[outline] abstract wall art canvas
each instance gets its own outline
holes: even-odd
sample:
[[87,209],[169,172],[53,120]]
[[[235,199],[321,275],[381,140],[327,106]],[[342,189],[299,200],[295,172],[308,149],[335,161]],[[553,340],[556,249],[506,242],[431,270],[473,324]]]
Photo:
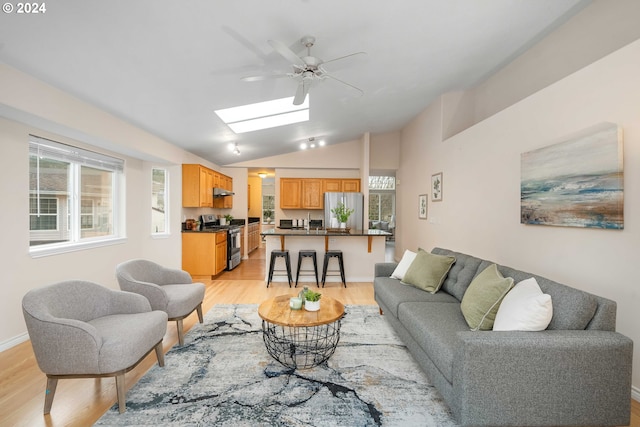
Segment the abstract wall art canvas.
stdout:
[[615,124],[603,123],[577,136],[560,143],[521,154],[521,223],[527,224],[614,229],[623,229],[623,149],[622,130]]

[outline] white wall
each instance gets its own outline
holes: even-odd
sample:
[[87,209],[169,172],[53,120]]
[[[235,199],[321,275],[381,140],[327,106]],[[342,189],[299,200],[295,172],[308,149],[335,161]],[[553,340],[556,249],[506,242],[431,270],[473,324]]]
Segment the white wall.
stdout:
[[[638,267],[640,263],[640,77],[640,39],[444,141],[441,137],[443,107],[436,101],[402,131],[400,182],[398,197],[399,225],[396,256],[405,249],[443,247],[473,255],[537,274],[615,300],[618,305],[617,330],[640,343],[637,312],[640,302]],[[525,152],[561,141],[571,135],[605,121],[619,124],[624,130],[625,229],[621,231],[520,225],[520,154]],[[417,194],[429,193],[430,175],[443,171],[443,202],[429,202],[427,221],[417,220]],[[635,351],[633,381],[636,392],[640,386],[640,352]]]
[[[3,166],[0,170],[0,220],[3,225],[3,237],[0,244],[0,264],[3,272],[2,293],[0,300],[0,351],[26,338],[26,329],[21,309],[21,299],[28,290],[48,284],[69,279],[89,280],[114,289],[118,288],[115,276],[115,265],[130,258],[144,257],[171,267],[181,267],[181,163],[202,163],[215,168],[203,160],[94,107],[22,73],[0,64],[0,137]],[[28,190],[29,185],[28,138],[29,133],[61,142],[102,152],[125,159],[126,202],[126,243],[33,259],[29,254]],[[170,234],[164,238],[151,237],[151,169],[154,165],[169,170],[169,196]]]

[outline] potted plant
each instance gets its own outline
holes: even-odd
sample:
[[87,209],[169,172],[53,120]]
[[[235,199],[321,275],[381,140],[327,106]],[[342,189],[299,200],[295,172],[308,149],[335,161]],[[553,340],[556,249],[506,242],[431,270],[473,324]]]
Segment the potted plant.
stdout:
[[341,201],[335,208],[331,209],[331,212],[335,214],[337,219],[340,224],[340,228],[346,228],[346,223],[349,217],[354,211],[354,209],[350,209],[345,206]]
[[273,211],[269,209],[265,209],[263,212],[264,221],[267,223],[270,223],[273,213]]
[[308,289],[304,294],[304,306],[305,310],[310,311],[318,311],[320,308],[320,304],[321,294]]
[[226,220],[227,224],[230,224],[233,219],[233,216],[229,214],[225,214],[227,215],[224,215],[224,217]]

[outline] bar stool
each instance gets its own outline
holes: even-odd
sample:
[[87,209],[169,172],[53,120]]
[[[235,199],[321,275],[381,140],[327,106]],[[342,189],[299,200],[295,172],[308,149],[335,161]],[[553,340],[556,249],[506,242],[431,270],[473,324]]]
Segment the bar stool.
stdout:
[[[342,282],[345,288],[347,287],[345,277],[343,259],[343,254],[341,250],[329,250],[325,253],[323,267],[322,283],[322,287],[324,288],[327,275],[338,275],[336,274],[327,274],[332,272],[336,273],[339,271]],[[339,265],[339,270],[328,270],[328,267],[330,259],[336,257]]]
[[[274,273],[281,272],[286,272],[287,274],[289,287],[291,287],[292,278],[290,261],[289,250],[285,249],[286,250],[274,250],[271,252],[269,272],[267,286],[268,289],[270,283],[273,279]],[[282,269],[274,269],[278,256],[284,258],[286,270]],[[278,275],[285,275],[283,274],[275,274]]]
[[[307,276],[314,275],[309,273],[313,271],[315,274],[316,283],[317,287],[320,287],[318,277],[317,263],[316,250],[300,250],[298,255],[298,261],[296,277],[295,287],[297,287],[299,278],[302,272],[307,274],[302,274]],[[303,258],[310,258],[313,263],[313,270],[309,269],[301,269],[301,265]]]

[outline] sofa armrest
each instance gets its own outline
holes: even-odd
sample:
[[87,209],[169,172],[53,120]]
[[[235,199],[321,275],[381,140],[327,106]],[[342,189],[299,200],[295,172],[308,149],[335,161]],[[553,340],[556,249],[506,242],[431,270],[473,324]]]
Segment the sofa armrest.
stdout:
[[397,263],[393,262],[386,262],[384,263],[376,263],[374,267],[374,277],[390,277],[393,272],[397,266]]
[[460,343],[456,350],[453,362],[453,385],[457,411],[460,424],[518,425],[518,420],[525,420],[532,425],[628,425],[630,416],[631,376],[633,341],[617,332],[585,330],[552,330],[537,332],[458,332]]

